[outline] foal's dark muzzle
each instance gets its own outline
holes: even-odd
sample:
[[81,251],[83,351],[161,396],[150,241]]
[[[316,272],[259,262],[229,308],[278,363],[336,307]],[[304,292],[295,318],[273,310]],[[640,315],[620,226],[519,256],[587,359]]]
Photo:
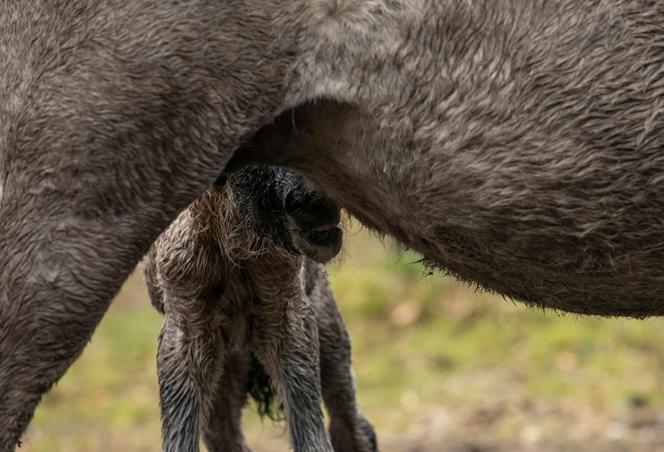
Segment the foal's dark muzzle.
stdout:
[[327,262],[337,255],[341,248],[342,240],[342,232],[339,227],[340,219],[340,210],[336,203],[320,192],[306,190],[299,187],[290,191],[284,198],[284,208],[290,220],[290,227],[295,233],[295,243],[309,258],[322,263]]

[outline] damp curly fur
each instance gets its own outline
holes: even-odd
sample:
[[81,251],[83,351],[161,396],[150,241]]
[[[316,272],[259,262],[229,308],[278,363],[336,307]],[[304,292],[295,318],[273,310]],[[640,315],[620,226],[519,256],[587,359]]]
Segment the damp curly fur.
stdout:
[[[256,169],[239,172],[224,187],[214,187],[188,207],[157,240],[144,260],[145,278],[153,305],[165,315],[157,358],[163,430],[164,451],[197,450],[198,436],[201,431],[210,450],[245,450],[247,446],[241,431],[241,412],[248,394],[255,399],[260,414],[274,419],[287,418],[295,451],[335,451],[374,452],[377,448],[373,429],[357,410],[350,364],[350,341],[336,307],[323,266],[293,250],[284,249],[280,244],[299,242],[291,237],[280,237],[278,231],[299,231],[338,219],[338,208],[319,194],[304,187],[302,179],[281,169]],[[286,212],[285,196],[294,204],[293,196],[306,198],[294,217]],[[321,399],[325,401],[330,417],[330,440],[322,427]],[[331,258],[339,248],[333,245],[323,254],[316,250],[315,255]],[[257,236],[256,229],[273,235]]]

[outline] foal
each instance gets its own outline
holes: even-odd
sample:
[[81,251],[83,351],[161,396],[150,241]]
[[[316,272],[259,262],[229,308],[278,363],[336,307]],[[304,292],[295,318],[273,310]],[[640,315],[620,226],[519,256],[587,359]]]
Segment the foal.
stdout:
[[[350,342],[336,307],[322,263],[334,257],[341,250],[340,209],[321,193],[309,189],[300,177],[286,170],[275,168],[250,168],[232,175],[225,186],[214,187],[182,213],[154,244],[145,261],[145,273],[152,304],[165,314],[157,358],[163,429],[163,447],[165,451],[196,451],[201,428],[209,450],[248,451],[240,426],[241,411],[249,388],[258,378],[250,369],[254,358],[268,375],[283,404],[289,426],[291,441],[295,451],[333,451],[369,452],[377,449],[373,429],[357,410],[350,364]],[[321,380],[323,397],[330,415],[331,442],[325,430],[321,408]]]

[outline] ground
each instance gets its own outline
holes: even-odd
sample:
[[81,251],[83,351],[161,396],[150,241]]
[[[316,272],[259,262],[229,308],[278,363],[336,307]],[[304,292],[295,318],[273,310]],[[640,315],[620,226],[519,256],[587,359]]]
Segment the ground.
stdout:
[[[382,243],[350,223],[343,256],[330,266],[334,290],[352,336],[359,397],[364,413],[376,428],[382,452],[577,451],[664,452],[664,319],[639,320],[590,318],[536,311],[495,296],[482,294],[441,275],[428,275],[412,253],[403,252],[389,242]],[[161,318],[149,305],[139,272],[126,283],[85,352],[40,406],[20,449],[25,452],[159,451],[158,394],[155,371],[155,353]],[[254,452],[287,450],[284,425],[260,422],[249,407],[244,421]]]

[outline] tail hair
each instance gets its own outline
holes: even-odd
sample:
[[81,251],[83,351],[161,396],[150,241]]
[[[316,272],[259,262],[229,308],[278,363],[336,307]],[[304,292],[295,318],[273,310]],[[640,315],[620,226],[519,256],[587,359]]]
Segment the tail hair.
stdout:
[[262,365],[252,353],[252,360],[250,366],[249,374],[247,382],[247,391],[256,404],[257,410],[261,418],[266,417],[274,421],[283,421],[284,417],[283,404],[277,400],[270,378]]

